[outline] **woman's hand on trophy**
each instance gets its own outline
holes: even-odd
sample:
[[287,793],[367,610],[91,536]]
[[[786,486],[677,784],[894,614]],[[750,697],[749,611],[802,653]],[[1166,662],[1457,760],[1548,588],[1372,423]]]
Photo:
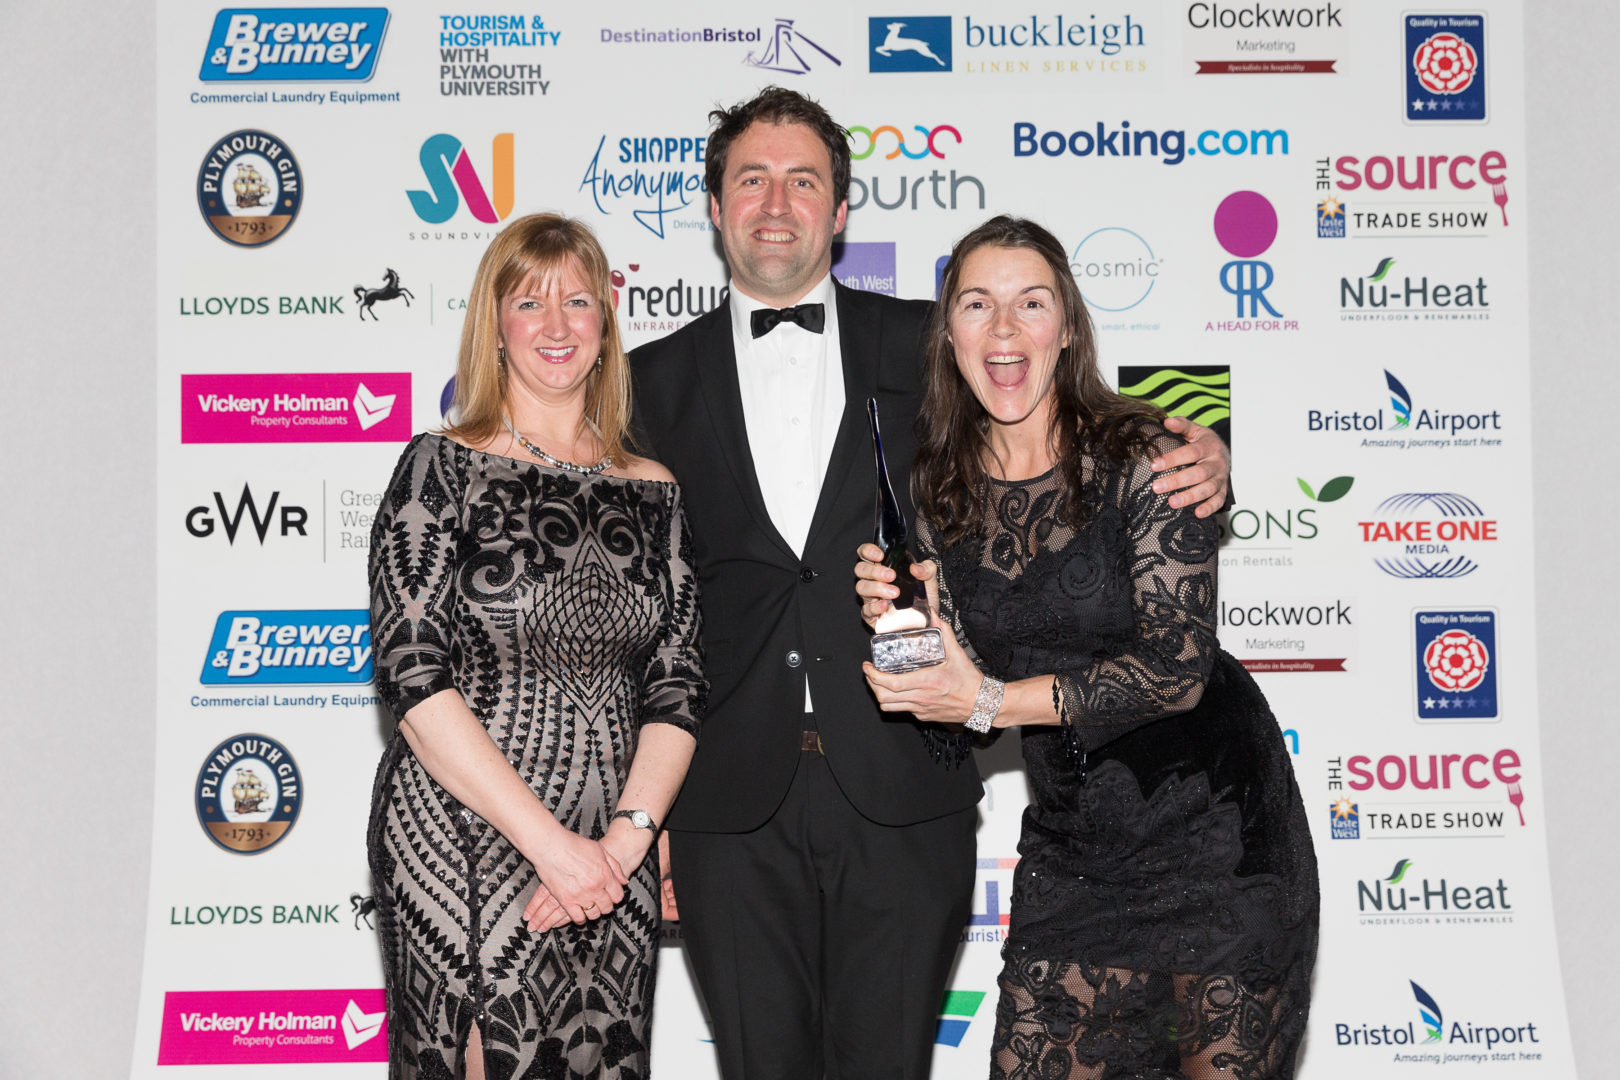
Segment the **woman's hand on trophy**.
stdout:
[[[904,673],[889,674],[880,671],[869,661],[863,663],[863,672],[883,712],[909,712],[918,720],[931,723],[961,724],[971,716],[983,675],[961,647],[950,626],[939,624],[945,655],[945,662]],[[926,580],[932,594],[934,588],[933,563],[925,563],[931,574]]]
[[[859,559],[855,567],[856,591],[862,600],[861,617],[869,628],[875,628],[878,619],[891,608],[890,601],[899,595],[899,588],[893,584],[897,572],[882,565],[883,551],[874,544],[862,544],[857,552]],[[911,570],[914,577],[925,584],[932,623],[936,621],[932,615],[938,611],[938,591],[936,565],[933,560],[924,560],[912,564]]]

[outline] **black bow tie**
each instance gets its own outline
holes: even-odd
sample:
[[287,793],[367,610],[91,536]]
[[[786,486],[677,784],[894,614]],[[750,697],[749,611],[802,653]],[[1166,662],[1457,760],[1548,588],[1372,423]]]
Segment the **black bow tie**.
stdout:
[[825,305],[821,303],[808,303],[776,309],[768,308],[754,310],[751,314],[752,337],[756,339],[766,334],[783,322],[794,322],[810,332],[818,334],[823,333],[825,324]]

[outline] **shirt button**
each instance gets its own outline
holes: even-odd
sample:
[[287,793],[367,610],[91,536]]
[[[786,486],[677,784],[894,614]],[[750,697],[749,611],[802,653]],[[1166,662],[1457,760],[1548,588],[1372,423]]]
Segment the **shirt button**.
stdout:
[[812,568],[805,566],[802,567],[799,576],[802,583],[809,584],[814,580],[816,573]]
[[788,667],[793,668],[798,668],[802,663],[802,654],[797,650],[791,650],[787,652],[785,660]]

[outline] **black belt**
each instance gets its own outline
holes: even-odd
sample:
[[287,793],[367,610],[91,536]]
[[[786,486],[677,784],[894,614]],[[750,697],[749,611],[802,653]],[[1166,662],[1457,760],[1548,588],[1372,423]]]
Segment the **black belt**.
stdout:
[[806,712],[804,716],[801,744],[801,750],[813,752],[824,755],[824,751],[813,713]]

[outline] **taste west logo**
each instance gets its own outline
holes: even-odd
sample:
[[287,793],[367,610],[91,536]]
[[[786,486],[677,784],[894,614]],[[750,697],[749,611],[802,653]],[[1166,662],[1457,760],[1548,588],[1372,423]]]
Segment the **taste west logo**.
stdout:
[[1407,66],[1405,76],[1405,119],[1411,123],[1451,122],[1478,123],[1488,119],[1485,23],[1484,14],[1407,14],[1402,19]]
[[1499,718],[1497,612],[1489,609],[1466,610],[1418,610],[1414,615],[1416,707],[1419,722],[1494,721]]

